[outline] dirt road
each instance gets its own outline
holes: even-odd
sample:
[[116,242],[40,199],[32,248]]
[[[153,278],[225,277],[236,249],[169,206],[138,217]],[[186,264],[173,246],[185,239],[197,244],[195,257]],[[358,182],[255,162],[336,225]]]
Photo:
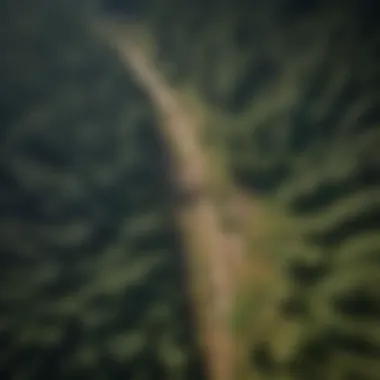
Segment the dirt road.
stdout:
[[187,206],[192,215],[192,224],[184,227],[192,231],[186,231],[197,237],[202,254],[207,256],[208,265],[206,290],[209,295],[208,309],[206,313],[206,320],[202,321],[207,335],[205,351],[210,369],[210,380],[231,380],[234,363],[234,353],[236,349],[227,324],[233,298],[233,283],[231,279],[231,263],[242,256],[242,245],[235,236],[235,243],[231,244],[221,226],[219,214],[211,195],[206,192],[209,187],[208,181],[210,177],[206,158],[197,135],[197,126],[203,121],[189,113],[181,103],[175,92],[166,82],[160,73],[147,58],[143,50],[132,36],[114,32],[111,39],[120,56],[141,86],[148,93],[162,120],[161,125],[161,131],[177,162],[174,166],[181,172],[174,174],[178,181],[177,185],[182,191],[195,192],[200,196],[192,198],[192,204]]

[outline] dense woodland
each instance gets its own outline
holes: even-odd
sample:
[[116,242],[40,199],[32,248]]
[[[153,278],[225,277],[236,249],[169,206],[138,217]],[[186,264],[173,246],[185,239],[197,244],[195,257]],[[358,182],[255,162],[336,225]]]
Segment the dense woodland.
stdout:
[[[234,181],[262,206],[267,234],[258,238],[254,231],[246,236],[252,251],[265,251],[278,274],[268,287],[258,289],[244,282],[236,302],[237,322],[232,323],[246,353],[247,365],[235,380],[380,380],[380,150],[380,33],[377,19],[378,7],[375,1],[333,1],[259,0],[252,2],[151,0],[137,6],[130,1],[109,2],[101,11],[102,17],[118,16],[139,21],[151,35],[152,58],[172,85],[194,95],[209,115],[205,143],[219,148]],[[156,116],[148,98],[126,71],[115,52],[93,33],[90,25],[94,17],[100,17],[94,1],[2,0],[0,6],[0,155],[0,376],[7,380],[61,379],[200,380],[205,378],[200,350],[195,340],[194,323],[189,304],[184,252],[173,216],[172,191],[167,170],[167,152],[158,132]]]
[[380,373],[379,242],[380,213],[379,172],[379,112],[380,90],[378,4],[370,1],[325,2],[309,1],[201,2],[169,2],[157,1],[146,9],[147,26],[154,37],[156,61],[173,85],[185,88],[195,94],[198,100],[210,110],[209,137],[224,153],[236,183],[249,190],[266,211],[269,234],[251,239],[252,251],[265,250],[281,273],[267,289],[243,288],[242,304],[236,306],[246,316],[239,319],[242,340],[250,334],[247,346],[247,358],[250,363],[247,378],[280,379],[378,379]]
[[1,379],[10,379],[185,379],[202,378],[202,365],[194,347],[187,302],[183,258],[170,210],[170,192],[166,178],[165,156],[157,131],[151,105],[128,76],[114,53],[91,34],[81,7],[73,2],[13,1],[2,2],[0,87],[1,94],[0,237],[1,241],[0,296]]

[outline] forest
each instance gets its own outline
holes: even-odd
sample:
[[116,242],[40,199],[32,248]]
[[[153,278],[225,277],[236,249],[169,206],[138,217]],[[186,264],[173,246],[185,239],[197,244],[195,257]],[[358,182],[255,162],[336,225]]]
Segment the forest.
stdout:
[[242,1],[107,0],[2,0],[0,4],[0,265],[0,378],[7,380],[68,379],[191,380],[380,380],[380,64],[380,7],[375,1],[271,0]]

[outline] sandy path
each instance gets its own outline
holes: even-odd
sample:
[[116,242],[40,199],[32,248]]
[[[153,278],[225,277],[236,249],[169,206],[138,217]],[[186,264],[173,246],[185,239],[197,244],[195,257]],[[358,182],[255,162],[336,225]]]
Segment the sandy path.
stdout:
[[203,321],[207,335],[205,348],[210,371],[210,379],[215,380],[231,380],[235,348],[227,323],[233,295],[233,283],[231,273],[233,261],[241,257],[243,246],[237,236],[233,237],[234,241],[227,237],[221,228],[218,211],[211,197],[206,191],[209,187],[207,162],[197,135],[197,126],[203,121],[186,111],[173,89],[168,85],[163,77],[149,61],[133,38],[127,36],[123,33],[112,37],[113,42],[129,70],[133,72],[136,79],[147,92],[162,119],[161,130],[177,161],[175,165],[181,172],[176,175],[178,181],[177,186],[183,191],[199,191],[200,196],[194,198],[190,206],[192,218],[191,226],[185,227],[192,229],[191,234],[196,236],[201,245],[202,253],[207,255],[208,269],[207,286],[209,297],[207,320]]

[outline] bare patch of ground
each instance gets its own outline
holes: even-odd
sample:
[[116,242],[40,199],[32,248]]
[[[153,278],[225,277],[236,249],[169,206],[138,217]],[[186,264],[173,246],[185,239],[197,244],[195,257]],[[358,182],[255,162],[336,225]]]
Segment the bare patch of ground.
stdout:
[[[134,29],[120,29],[107,31],[111,42],[117,49],[128,69],[150,97],[160,119],[161,132],[175,160],[173,177],[175,185],[180,193],[185,194],[188,201],[179,205],[177,212],[184,240],[188,248],[188,259],[192,293],[198,318],[201,338],[209,368],[210,380],[233,380],[234,376],[239,343],[234,337],[230,327],[230,319],[237,287],[246,276],[251,277],[254,272],[265,277],[266,266],[257,262],[248,264],[245,258],[245,237],[242,231],[228,230],[223,225],[219,209],[210,189],[219,184],[211,183],[214,178],[212,165],[202,146],[200,132],[203,121],[199,114],[189,111],[181,101],[181,97],[165,80],[161,73],[156,69],[139,42]],[[238,192],[233,191],[231,197],[224,206],[227,212],[242,223],[250,210],[248,198]]]

